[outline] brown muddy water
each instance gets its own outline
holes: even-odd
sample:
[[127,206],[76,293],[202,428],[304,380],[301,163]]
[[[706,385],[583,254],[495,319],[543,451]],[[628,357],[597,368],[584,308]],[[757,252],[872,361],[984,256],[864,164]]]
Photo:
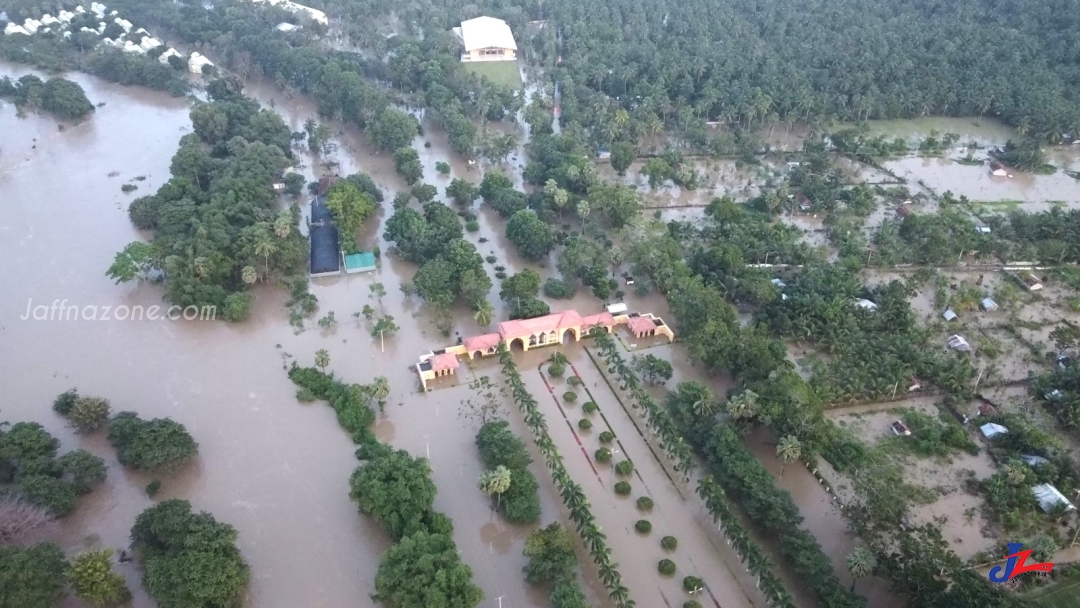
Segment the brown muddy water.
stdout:
[[[531,526],[507,526],[474,486],[482,467],[472,441],[478,424],[457,415],[461,401],[471,396],[469,369],[460,369],[457,386],[421,395],[412,366],[419,354],[455,341],[436,331],[419,303],[401,295],[400,286],[415,270],[395,257],[381,235],[386,209],[361,237],[364,245],[378,244],[384,253],[380,270],[370,275],[318,279],[311,287],[321,304],[315,318],[334,311],[339,323],[329,330],[317,329],[312,318],[301,332],[289,326],[281,292],[267,286],[257,289],[251,320],[237,325],[201,321],[20,321],[29,305],[67,299],[70,306],[163,305],[161,286],[146,284],[114,285],[104,274],[117,251],[130,241],[150,238],[131,227],[125,208],[135,196],[154,192],[168,177],[168,167],[180,136],[190,131],[187,101],[72,74],[94,103],[106,103],[85,123],[58,131],[56,119],[41,114],[19,119],[10,105],[0,106],[0,254],[11,261],[0,272],[5,289],[0,292],[0,379],[9,389],[1,408],[5,419],[38,421],[61,440],[64,451],[82,446],[107,460],[110,478],[85,498],[51,538],[71,554],[90,548],[125,548],[135,516],[153,503],[143,492],[151,477],[123,470],[103,436],[77,437],[49,409],[53,397],[71,387],[110,399],[115,411],[136,410],[145,417],[167,416],[185,424],[201,446],[197,463],[164,478],[159,499],[183,498],[239,530],[239,546],[253,573],[245,605],[275,607],[365,605],[388,537],[348,499],[348,479],[357,464],[352,443],[324,404],[300,405],[284,370],[293,359],[309,366],[317,349],[329,350],[332,370],[349,382],[367,382],[379,375],[388,376],[393,391],[375,429],[379,438],[430,460],[439,493],[434,506],[453,518],[455,541],[486,597],[481,606],[546,606],[547,597],[524,584],[522,547]],[[375,153],[355,131],[341,127],[334,167],[304,152],[297,159],[309,180],[325,172],[367,171],[391,196],[403,187],[388,155]],[[433,129],[417,141],[428,182],[444,187],[454,175],[479,182],[480,172],[448,153],[444,135]],[[467,237],[512,273],[527,267],[505,244],[502,220],[482,209],[480,231]],[[295,131],[315,112],[308,99],[284,97],[267,87],[251,86],[247,93],[276,108]],[[382,314],[393,314],[402,330],[381,345],[370,336],[370,325],[351,316],[369,302]],[[737,559],[725,544],[685,550],[684,567],[706,572]],[[539,462],[533,468],[541,484],[542,524],[566,519],[557,493]],[[633,581],[656,578],[655,562],[617,548],[615,557]],[[594,567],[582,551],[583,575],[588,598],[597,607],[608,604]],[[678,505],[664,510],[675,534],[692,548],[699,531],[683,527]],[[551,302],[554,309],[600,310],[600,302],[583,292],[570,302]],[[139,588],[136,565],[118,565],[136,594],[133,606],[154,605]],[[711,587],[735,598],[756,591],[744,580],[736,586],[706,578]],[[665,315],[663,298],[627,296],[630,304]],[[468,335],[480,331],[464,308],[455,311],[457,333]],[[434,161],[446,159],[453,166],[451,177],[435,177]],[[371,298],[369,286],[381,281],[388,292],[381,302]],[[528,437],[519,413],[506,413],[518,434]],[[474,373],[498,377],[494,362],[483,362]],[[496,280],[491,295],[499,318],[505,318]],[[25,69],[0,63],[0,75],[22,75]],[[131,182],[140,187],[131,195],[121,193],[120,185]],[[667,589],[682,604],[677,583]],[[743,605],[742,600],[723,599],[720,605]]]

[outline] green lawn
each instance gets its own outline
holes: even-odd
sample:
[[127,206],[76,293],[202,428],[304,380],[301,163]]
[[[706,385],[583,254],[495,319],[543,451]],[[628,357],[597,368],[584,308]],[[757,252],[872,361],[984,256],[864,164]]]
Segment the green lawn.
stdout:
[[1028,599],[1033,601],[1032,605],[1042,608],[1080,608],[1080,577],[1073,576],[1062,580],[1054,584],[1024,596]]
[[466,63],[462,65],[465,69],[486,77],[496,84],[508,87],[514,89],[520,89],[522,86],[522,82],[516,61],[491,61],[485,62]]

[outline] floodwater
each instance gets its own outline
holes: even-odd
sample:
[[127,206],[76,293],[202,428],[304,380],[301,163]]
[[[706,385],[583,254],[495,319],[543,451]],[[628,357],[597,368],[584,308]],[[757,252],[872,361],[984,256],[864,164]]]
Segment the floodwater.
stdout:
[[[883,135],[890,140],[901,137],[911,145],[916,145],[931,134],[931,131],[937,131],[939,138],[946,133],[954,133],[960,136],[958,144],[965,145],[973,141],[982,146],[1002,146],[1010,139],[1017,139],[1017,133],[1013,128],[993,118],[987,117],[980,118],[923,117],[914,119],[874,120],[865,122],[871,136]],[[849,124],[838,124],[835,130],[853,126]]]
[[[910,183],[923,185],[939,195],[950,190],[955,197],[965,196],[974,201],[1016,201],[1022,203],[1047,203],[1051,201],[1059,201],[1071,204],[1080,203],[1080,181],[1060,170],[1050,175],[1042,175],[1011,170],[1008,176],[992,176],[987,164],[979,165],[969,165],[958,162],[953,158],[962,158],[965,154],[954,154],[951,158],[914,156],[901,159],[884,161],[883,166]],[[1034,211],[1043,209],[1028,209],[1025,205],[1024,210]]]

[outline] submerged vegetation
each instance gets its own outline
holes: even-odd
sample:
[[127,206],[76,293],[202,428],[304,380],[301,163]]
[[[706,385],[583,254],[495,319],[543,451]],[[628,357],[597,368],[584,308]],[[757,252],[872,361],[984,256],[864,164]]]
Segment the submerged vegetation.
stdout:
[[48,112],[62,119],[75,120],[82,119],[94,110],[94,106],[87,98],[81,86],[74,82],[58,77],[50,78],[46,82],[31,73],[14,81],[7,77],[0,78],[0,99],[9,99],[20,109],[27,107]]

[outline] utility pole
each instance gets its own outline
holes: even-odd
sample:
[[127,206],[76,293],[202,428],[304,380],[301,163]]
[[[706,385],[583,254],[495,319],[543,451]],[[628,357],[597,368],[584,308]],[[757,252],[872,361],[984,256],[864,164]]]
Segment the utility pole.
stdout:
[[978,385],[981,380],[981,376],[983,375],[983,371],[981,369],[980,372],[978,376],[974,387],[973,392],[977,391],[977,389]]

